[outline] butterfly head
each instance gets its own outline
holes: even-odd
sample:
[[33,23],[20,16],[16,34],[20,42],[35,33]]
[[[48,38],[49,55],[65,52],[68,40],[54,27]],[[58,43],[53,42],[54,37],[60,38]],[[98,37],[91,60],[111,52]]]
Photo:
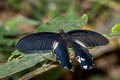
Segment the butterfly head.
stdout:
[[67,39],[66,33],[62,30],[64,29],[60,29],[59,32],[61,36],[64,40]]
[[59,32],[63,38],[65,35],[65,33],[63,29],[59,29]]
[[64,33],[63,29],[59,29],[59,33]]

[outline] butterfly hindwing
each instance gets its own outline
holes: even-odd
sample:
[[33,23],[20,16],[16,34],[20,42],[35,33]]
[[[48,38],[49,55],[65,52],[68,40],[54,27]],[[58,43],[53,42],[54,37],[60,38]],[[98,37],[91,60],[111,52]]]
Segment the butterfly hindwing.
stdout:
[[80,45],[75,42],[71,42],[72,47],[75,53],[76,59],[80,64],[83,69],[85,69],[89,70],[93,68],[94,64],[92,55],[90,55],[88,50],[84,47]]
[[33,52],[36,51],[34,52],[38,51],[51,50],[52,50],[52,48],[54,41],[57,41],[60,37],[60,35],[56,33],[44,32],[40,33],[35,33],[27,36],[23,38],[17,43],[16,47],[19,51],[28,52]]
[[108,39],[107,39],[103,36],[100,34],[99,33],[87,30],[74,30],[76,31],[71,31],[67,33],[75,42],[81,45],[82,44],[84,44],[84,46],[89,47],[93,47],[107,44],[109,42]]
[[59,62],[62,66],[63,67],[72,71],[73,71],[72,65],[69,57],[67,46],[65,42],[61,39],[62,40],[58,40],[60,41],[54,43],[53,48],[53,52],[56,56],[56,60],[59,61]]

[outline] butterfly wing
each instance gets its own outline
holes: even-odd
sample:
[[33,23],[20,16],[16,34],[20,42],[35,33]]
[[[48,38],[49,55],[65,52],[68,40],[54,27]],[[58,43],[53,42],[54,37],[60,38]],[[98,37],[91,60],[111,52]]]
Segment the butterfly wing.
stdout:
[[62,40],[58,40],[60,41],[54,43],[53,48],[53,52],[56,56],[56,60],[59,61],[59,62],[62,66],[63,67],[72,71],[73,71],[72,65],[70,59],[69,58],[67,46],[65,42],[63,41],[65,40],[60,39]]
[[23,38],[17,43],[16,47],[19,51],[28,52],[28,53],[31,52],[42,51],[49,50],[53,50],[53,52],[56,56],[56,60],[58,60],[64,68],[66,68],[70,70],[72,70],[72,64],[70,62],[68,52],[66,43],[64,42],[59,34],[55,33],[48,33],[44,32],[42,33],[35,33],[27,36]]
[[60,37],[60,35],[56,33],[43,32],[41,33],[37,33],[31,34],[23,38],[17,43],[16,47],[19,51],[28,52],[34,52],[39,51],[52,50],[52,48],[54,41],[58,41]]
[[85,47],[93,47],[107,44],[109,42],[108,39],[107,39],[103,36],[100,34],[99,33],[87,30],[74,30],[76,31],[71,31],[67,33],[69,36],[70,34],[70,36],[73,40],[74,41],[79,44]]
[[93,68],[94,64],[92,55],[90,55],[88,50],[82,46],[76,43],[77,42],[72,42],[71,40],[71,44],[73,49],[75,53],[76,59],[80,64],[83,69],[85,69],[89,70]]

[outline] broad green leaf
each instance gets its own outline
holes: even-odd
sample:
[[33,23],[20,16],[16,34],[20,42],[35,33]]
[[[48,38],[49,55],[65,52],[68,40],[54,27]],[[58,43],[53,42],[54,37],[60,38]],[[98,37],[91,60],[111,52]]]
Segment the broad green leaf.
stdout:
[[4,64],[0,65],[0,78],[2,78],[13,74],[19,72],[23,70],[31,67],[35,65],[39,62],[41,62],[51,57],[50,53],[43,53],[45,54],[41,53],[34,53],[36,54],[31,54],[27,55],[20,59],[15,59]]
[[120,24],[116,24],[112,29],[112,33],[120,33]]
[[14,18],[8,21],[4,24],[6,28],[6,29],[11,30],[15,30],[16,28],[15,29],[16,25],[21,24],[25,24],[34,25],[38,25],[39,23],[39,22],[31,19],[23,18]]
[[81,29],[87,22],[88,20],[88,18],[86,14],[81,17],[74,14],[73,16],[73,13],[71,17],[70,15],[64,16],[60,16],[56,18],[52,21],[48,23],[44,24],[40,26],[36,29],[36,32],[58,32],[60,28],[61,29],[62,29],[66,32],[73,30]]

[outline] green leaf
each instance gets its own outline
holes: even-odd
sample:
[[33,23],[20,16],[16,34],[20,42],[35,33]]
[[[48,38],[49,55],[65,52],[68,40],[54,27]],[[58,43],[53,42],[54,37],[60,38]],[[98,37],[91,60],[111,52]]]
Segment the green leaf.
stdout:
[[118,33],[112,33],[108,35],[106,33],[105,37],[110,38],[120,38],[120,32]]
[[112,29],[112,33],[118,33],[119,32],[120,34],[120,24],[116,24]]
[[39,22],[31,19],[23,18],[14,18],[8,21],[4,24],[6,28],[6,29],[11,30],[15,30],[16,28],[15,29],[16,25],[21,24],[25,24],[34,25],[38,25],[39,23]]
[[31,54],[27,55],[22,58],[18,59],[13,59],[13,60],[1,65],[0,66],[0,78],[2,78],[13,74],[21,71],[31,67],[35,65],[39,62],[41,62],[51,57],[51,54],[49,53],[43,53],[45,54],[41,53],[34,53],[36,54]]
[[110,38],[119,38],[120,36],[120,24],[115,24],[117,25],[113,26],[111,30],[113,32],[110,34],[104,34],[105,37]]
[[60,16],[56,18],[52,21],[48,23],[44,24],[40,26],[36,29],[36,32],[58,32],[60,28],[61,29],[62,29],[66,32],[73,30],[81,29],[87,22],[88,20],[88,18],[86,14],[81,17],[74,14],[73,13],[71,17],[70,15],[72,14],[65,16]]

